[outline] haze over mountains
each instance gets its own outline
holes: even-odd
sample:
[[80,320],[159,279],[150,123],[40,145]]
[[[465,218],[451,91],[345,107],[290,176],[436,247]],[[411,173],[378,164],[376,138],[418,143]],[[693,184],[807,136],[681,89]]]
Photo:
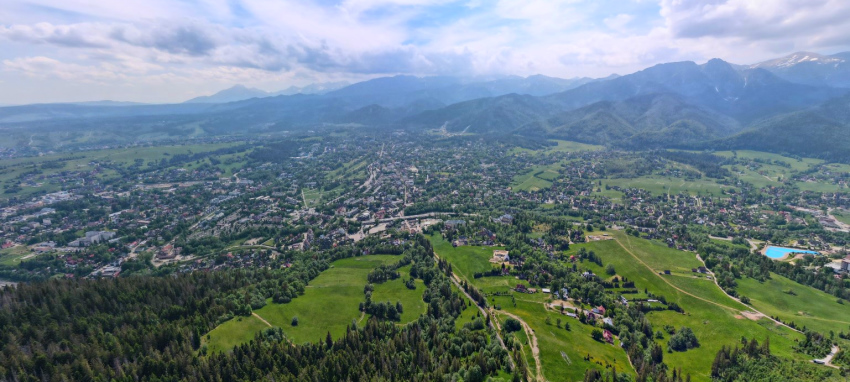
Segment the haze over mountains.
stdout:
[[[379,78],[350,85],[327,84],[272,93],[240,86],[175,105],[131,105],[118,108],[107,104],[74,104],[34,105],[0,108],[0,129],[23,138],[36,131],[51,135],[40,143],[44,147],[70,146],[81,132],[98,131],[102,142],[116,142],[236,134],[268,134],[328,127],[438,130],[447,133],[513,134],[531,137],[558,138],[632,149],[659,148],[747,148],[850,161],[850,118],[847,111],[850,88],[850,52],[828,56],[802,52],[748,66],[734,65],[717,58],[702,64],[680,62],[660,64],[632,74],[601,79],[580,78],[564,79],[541,76],[482,79],[400,76]],[[800,135],[816,138],[799,145]]]

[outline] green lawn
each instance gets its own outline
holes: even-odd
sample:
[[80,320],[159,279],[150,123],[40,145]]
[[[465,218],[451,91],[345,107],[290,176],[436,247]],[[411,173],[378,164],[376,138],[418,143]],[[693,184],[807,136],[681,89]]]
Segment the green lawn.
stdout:
[[[753,306],[760,311],[771,316],[778,316],[784,321],[793,321],[798,325],[807,327],[823,333],[846,331],[850,324],[850,302],[839,304],[836,297],[810,287],[802,285],[780,275],[771,274],[771,279],[763,283],[751,278],[738,279],[738,289],[739,294],[749,297]],[[784,293],[789,290],[795,294]]]
[[[333,263],[333,267],[323,272],[308,285],[304,294],[286,304],[277,304],[271,303],[254,312],[274,326],[283,328],[288,338],[295,343],[322,341],[329,331],[335,339],[341,337],[352,320],[360,320],[359,303],[365,300],[364,291],[369,271],[382,264],[397,262],[401,257],[390,255],[370,255],[338,260]],[[424,311],[424,303],[420,300],[424,287],[420,282],[416,290],[411,291],[406,289],[399,279],[388,285],[382,285],[373,294],[373,301],[402,301],[405,310],[401,319],[411,321]],[[224,323],[209,333],[212,337],[209,347],[215,346],[220,349],[231,348],[236,340],[249,341],[263,326],[232,324]],[[291,322],[296,315],[299,319],[299,326],[292,327]],[[414,296],[418,296],[419,302],[414,302]]]

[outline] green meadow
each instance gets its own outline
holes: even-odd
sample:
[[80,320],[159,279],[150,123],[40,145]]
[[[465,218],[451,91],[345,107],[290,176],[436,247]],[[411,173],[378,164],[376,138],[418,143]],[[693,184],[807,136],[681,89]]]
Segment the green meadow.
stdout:
[[[306,288],[305,293],[287,304],[275,304],[270,302],[264,307],[253,312],[274,326],[282,328],[289,339],[295,343],[322,341],[329,331],[334,338],[339,338],[345,333],[346,327],[354,321],[361,323],[367,318],[359,310],[359,303],[365,300],[364,291],[369,271],[382,264],[389,264],[398,261],[401,257],[390,255],[369,255],[338,260],[334,262],[332,267],[318,275]],[[373,294],[373,302],[402,302],[404,310],[400,324],[411,322],[425,311],[426,306],[421,297],[425,287],[419,279],[416,283],[417,288],[413,290],[407,289],[399,277],[399,279],[376,285]],[[267,325],[256,325],[255,321],[244,319],[240,322],[235,318],[220,325],[209,333],[210,338],[207,343],[210,349],[224,350],[249,340]],[[404,267],[399,270],[403,278],[408,277],[409,267]],[[291,326],[293,316],[298,318],[299,322],[297,326]]]
[[850,325],[850,302],[839,303],[836,297],[776,274],[771,274],[771,278],[763,283],[751,278],[738,279],[738,289],[739,294],[750,298],[752,306],[769,316],[778,316],[782,321],[795,323],[822,333],[846,331]]
[[460,277],[467,280],[474,280],[473,273],[490,271],[495,265],[489,262],[494,250],[501,250],[505,248],[501,247],[486,247],[466,246],[454,247],[439,234],[428,236],[431,242],[434,252],[440,257],[452,263],[453,271]]

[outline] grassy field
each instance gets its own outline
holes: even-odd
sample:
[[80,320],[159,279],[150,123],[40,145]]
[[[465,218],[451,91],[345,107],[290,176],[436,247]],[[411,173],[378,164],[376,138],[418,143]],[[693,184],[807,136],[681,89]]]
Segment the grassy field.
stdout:
[[422,280],[415,280],[416,290],[408,289],[404,284],[403,280],[410,278],[409,273],[411,266],[408,265],[399,269],[401,277],[395,280],[388,281],[381,284],[375,284],[372,296],[372,301],[377,302],[384,302],[388,301],[392,303],[401,302],[403,307],[400,323],[405,324],[416,320],[426,309],[426,303],[422,300],[422,296],[425,286]]
[[703,194],[708,194],[716,196],[721,195],[721,190],[723,186],[707,178],[691,180],[687,180],[679,178],[672,178],[657,176],[642,176],[644,177],[630,178],[603,179],[602,194],[611,197],[613,195],[619,195],[617,191],[609,190],[607,195],[604,185],[613,186],[618,186],[622,188],[639,188],[644,189],[650,192],[654,195],[662,195],[666,193],[677,194],[681,192],[685,192],[692,195]]
[[539,154],[541,153],[546,154],[558,152],[568,152],[591,151],[605,150],[604,146],[595,145],[563,140],[551,140],[558,145],[539,150],[532,150],[524,148],[514,148],[509,151],[509,154],[527,153],[534,154]]
[[[532,328],[537,339],[543,373],[546,379],[552,381],[581,381],[587,368],[596,368],[602,371],[609,365],[616,368],[620,372],[632,372],[625,353],[617,342],[613,345],[593,340],[591,334],[593,327],[582,324],[577,320],[544,308],[545,295],[541,294],[529,295],[515,294],[517,302],[515,308],[508,297],[496,297],[496,301],[503,306],[504,311],[517,315]],[[570,325],[570,330],[557,327],[557,318]],[[526,357],[531,370],[535,370],[533,358]],[[525,354],[530,355],[531,349],[523,342]],[[544,322],[548,316],[552,322],[549,326]],[[584,360],[587,355],[593,356],[590,360]],[[524,335],[518,338],[523,339]]]
[[560,175],[557,170],[561,168],[560,163],[547,166],[535,166],[528,172],[524,174],[515,176],[511,184],[512,189],[516,191],[534,191],[547,188],[552,185],[552,181]]
[[[625,248],[615,240],[601,241],[575,245],[572,250],[584,247],[597,253],[605,264],[614,264],[618,274],[634,281],[639,291],[645,288],[657,295],[663,295],[670,302],[675,302],[685,310],[685,315],[671,311],[653,312],[646,314],[657,330],[666,325],[677,327],[687,326],[693,329],[702,346],[683,353],[677,352],[664,354],[666,363],[680,367],[696,381],[708,381],[712,359],[720,348],[738,343],[742,337],[763,339],[769,336],[774,353],[780,356],[796,359],[805,358],[791,351],[794,340],[800,338],[799,334],[778,326],[766,319],[755,321],[745,319],[740,313],[745,307],[724,295],[713,282],[688,276],[680,272],[691,267],[695,258],[693,254],[685,253],[675,254],[654,243],[642,239],[630,238],[617,231],[614,235],[622,242]],[[670,268],[676,274],[663,276],[657,273],[656,268]],[[662,341],[665,346],[669,336]]]
[[[382,264],[397,262],[401,257],[389,255],[370,255],[339,260],[333,263],[333,267],[323,272],[308,285],[304,294],[286,304],[269,304],[254,312],[272,325],[283,329],[289,339],[295,343],[313,342],[323,340],[329,331],[335,339],[341,337],[352,320],[364,320],[357,306],[365,299],[363,291],[369,271]],[[425,311],[425,305],[421,298],[424,287],[419,280],[416,290],[407,290],[399,279],[377,286],[373,295],[373,301],[401,301],[404,307],[402,322],[409,322]],[[248,321],[244,325],[236,323],[229,324],[230,320],[210,332],[209,348],[228,349],[237,344],[253,338],[254,334],[264,328]],[[291,326],[292,317],[299,317],[299,326]]]
[[832,215],[838,220],[846,224],[850,224],[850,211],[842,210],[836,210],[831,212]]
[[454,271],[459,276],[470,281],[474,279],[473,274],[477,272],[487,272],[495,266],[488,261],[492,256],[494,250],[501,250],[505,248],[501,247],[482,247],[468,246],[454,247],[440,235],[438,234],[429,236],[433,248],[437,255],[451,263]]
[[0,250],[0,264],[5,265],[13,266],[18,264],[21,262],[22,258],[32,253],[26,246],[18,246],[9,248]]
[[716,155],[730,158],[736,156],[741,159],[755,159],[771,161],[780,161],[788,163],[794,171],[803,171],[808,169],[812,166],[823,163],[823,160],[808,158],[803,158],[800,160],[793,158],[771,153],[747,150],[742,150],[738,151],[720,151],[715,153]]
[[225,322],[209,333],[209,340],[205,336],[203,342],[208,348],[208,352],[212,353],[230,350],[235,346],[245,343],[253,339],[255,334],[269,327],[259,319],[253,316],[247,317],[237,317]]
[[[793,321],[798,325],[807,327],[823,333],[846,331],[850,323],[850,303],[839,304],[834,296],[807,286],[802,285],[780,275],[771,274],[771,279],[763,283],[751,278],[738,279],[738,289],[739,294],[749,297],[753,306],[760,311],[768,315],[780,317],[784,321]],[[794,294],[785,293],[792,290]]]

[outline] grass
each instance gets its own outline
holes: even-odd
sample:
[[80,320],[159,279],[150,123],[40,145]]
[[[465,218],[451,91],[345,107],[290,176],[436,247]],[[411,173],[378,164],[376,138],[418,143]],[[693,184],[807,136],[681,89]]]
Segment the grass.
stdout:
[[246,317],[237,317],[223,323],[217,327],[206,336],[204,338],[203,343],[207,345],[209,353],[215,353],[229,350],[238,345],[248,342],[254,338],[255,334],[269,327],[254,315]]
[[[502,305],[504,311],[517,315],[532,328],[537,339],[543,373],[547,380],[556,381],[582,381],[586,369],[595,368],[603,372],[608,365],[615,367],[618,372],[632,372],[624,351],[619,346],[619,342],[613,345],[596,341],[591,338],[592,326],[582,324],[577,320],[553,311],[545,309],[544,304],[545,298],[544,294],[527,295],[515,293],[516,307],[511,303],[511,298],[507,296],[496,297],[496,302]],[[530,370],[535,371],[534,360],[530,355],[531,351],[530,347],[525,345],[525,334],[518,336],[523,344]],[[558,319],[570,324],[570,331],[556,325]],[[547,316],[551,321],[551,326],[545,323]],[[584,360],[589,355],[593,358]]]
[[[665,325],[671,325],[677,328],[684,326],[690,327],[695,333],[702,346],[683,353],[677,352],[665,354],[665,362],[676,367],[680,367],[696,381],[709,381],[711,363],[720,347],[737,344],[742,337],[763,339],[769,336],[774,354],[784,357],[801,360],[805,358],[791,351],[795,339],[799,339],[800,335],[786,328],[777,326],[766,319],[757,322],[745,319],[739,313],[745,308],[722,293],[713,282],[686,277],[680,274],[660,276],[654,267],[680,269],[692,267],[691,259],[696,262],[693,254],[683,252],[678,254],[665,250],[655,243],[646,240],[628,237],[619,232],[611,232],[639,259],[648,265],[643,264],[630,254],[614,240],[594,242],[574,245],[571,251],[584,247],[597,253],[605,264],[614,264],[618,274],[634,281],[639,290],[647,289],[654,294],[665,296],[668,302],[674,302],[683,308],[687,314],[681,314],[671,311],[651,312],[646,315],[658,331]],[[678,261],[684,262],[677,266]]]
[[741,159],[757,159],[771,161],[782,161],[788,163],[794,171],[799,171],[807,170],[812,166],[822,163],[824,162],[822,160],[810,158],[804,158],[800,160],[793,158],[771,153],[747,150],[743,150],[739,151],[722,151],[714,153],[717,155],[730,158],[736,155]]
[[494,250],[501,250],[505,248],[501,247],[489,247],[467,246],[454,247],[439,234],[428,236],[433,248],[437,255],[451,263],[455,273],[467,280],[474,280],[473,273],[490,271],[494,266],[489,260],[492,256]]
[[[368,273],[377,266],[398,261],[401,257],[390,255],[369,255],[338,260],[333,263],[333,267],[321,273],[306,288],[305,293],[287,304],[278,304],[270,303],[254,312],[274,326],[283,328],[288,338],[295,343],[322,341],[329,331],[334,338],[340,338],[353,320],[360,320],[359,303],[365,300],[363,291]],[[373,294],[373,301],[401,301],[404,307],[403,322],[410,322],[425,310],[421,297],[424,288],[420,282],[416,290],[407,290],[399,279],[379,286]],[[231,320],[210,332],[210,348],[229,349],[234,345],[247,341],[264,328],[251,324],[249,320],[243,325],[235,323],[227,325]],[[292,327],[291,322],[296,315],[299,319],[299,325]]]
[[412,290],[407,288],[402,280],[410,278],[409,273],[411,266],[408,265],[399,269],[401,277],[395,280],[391,280],[380,284],[375,284],[372,296],[372,301],[377,302],[384,302],[388,301],[392,303],[401,302],[403,307],[400,323],[405,324],[415,320],[426,311],[426,303],[422,300],[422,296],[425,286],[423,280],[415,280],[416,289]]
[[554,165],[542,166],[536,166],[526,173],[521,175],[517,175],[513,180],[511,184],[512,189],[516,191],[535,191],[547,188],[552,185],[552,180],[556,179],[559,175],[558,170],[560,168],[560,164],[552,164]]
[[[799,326],[804,326],[822,333],[846,331],[850,323],[850,302],[839,304],[836,297],[776,274],[771,274],[771,279],[762,283],[754,279],[748,278],[738,280],[738,289],[739,294],[749,297],[753,306],[760,311],[771,316],[777,316],[784,321],[793,321]],[[795,294],[784,293],[789,290]]]
[[836,210],[831,212],[831,215],[835,217],[838,220],[846,224],[850,224],[850,211],[842,210],[840,211]]
[[9,266],[13,266],[19,264],[22,260],[22,258],[33,253],[25,246],[16,246],[1,250],[0,251],[0,264]]
[[611,197],[619,197],[620,193],[613,190],[605,190],[605,185],[613,187],[618,186],[622,188],[638,188],[646,190],[650,192],[654,195],[662,195],[666,193],[677,194],[684,192],[691,195],[704,194],[709,194],[720,197],[723,186],[707,178],[690,180],[679,178],[673,178],[658,176],[643,176],[635,178],[625,178],[603,179],[602,194]]
[[509,154],[528,153],[533,154],[537,154],[541,153],[546,154],[558,152],[569,152],[592,151],[605,150],[604,146],[595,145],[563,140],[551,140],[558,144],[555,146],[548,147],[538,150],[534,150],[518,147],[514,148],[509,151]]

